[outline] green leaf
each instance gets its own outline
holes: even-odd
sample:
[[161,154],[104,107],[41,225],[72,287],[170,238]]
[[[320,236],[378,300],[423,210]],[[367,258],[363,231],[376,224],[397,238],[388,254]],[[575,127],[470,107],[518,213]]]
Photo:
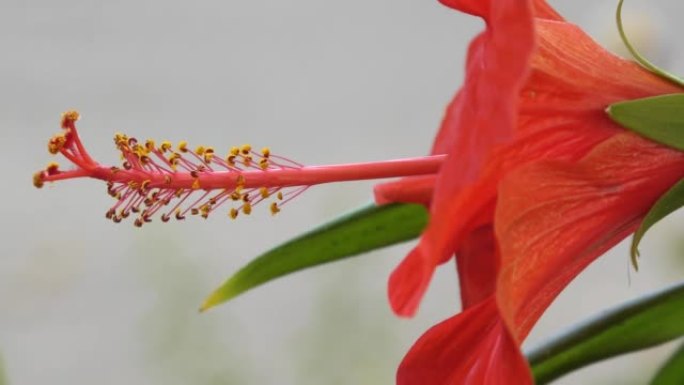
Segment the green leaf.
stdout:
[[683,206],[684,206],[684,178],[676,184],[655,203],[645,217],[640,226],[634,235],[631,247],[632,264],[637,268],[637,259],[639,255],[638,246],[645,233],[655,224],[665,217]]
[[652,140],[679,150],[684,151],[684,94],[670,94],[616,103],[609,106],[606,111],[615,122]]
[[684,335],[684,282],[672,287],[627,303],[607,311],[539,347],[527,354],[537,385],[545,384],[571,371],[610,357],[651,347]]
[[650,385],[679,385],[684,384],[684,345],[682,345],[659,370],[658,372],[651,382]]
[[350,257],[355,255],[415,238],[421,233],[427,223],[427,212],[423,206],[410,204],[391,204],[381,206],[371,205],[350,213],[287,242],[259,256],[241,269],[206,298],[199,311],[203,311],[233,298],[250,289],[287,274],[318,265]]

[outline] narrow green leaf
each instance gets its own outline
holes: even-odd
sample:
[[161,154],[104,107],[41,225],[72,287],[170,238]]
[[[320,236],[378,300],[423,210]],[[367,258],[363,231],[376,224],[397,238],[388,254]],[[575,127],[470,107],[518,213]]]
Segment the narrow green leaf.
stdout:
[[661,291],[629,302],[607,311],[537,348],[527,354],[537,385],[545,384],[571,371],[610,357],[651,347],[666,342],[684,335],[684,282]]
[[684,345],[682,345],[658,371],[658,372],[651,382],[650,385],[679,385],[684,384]]
[[202,311],[229,300],[252,288],[287,274],[318,265],[339,260],[372,250],[416,238],[427,224],[427,212],[422,205],[393,204],[380,206],[373,205],[365,207],[330,222],[285,243],[259,256],[237,272],[206,298],[200,309]]
[[638,246],[645,233],[655,224],[665,217],[683,206],[684,206],[684,178],[676,184],[653,205],[638,229],[635,233],[632,241],[631,250],[632,262],[635,268],[637,268],[637,259],[639,255]]
[[616,103],[609,106],[606,111],[611,118],[620,125],[652,140],[677,149],[684,151],[684,94],[670,94]]

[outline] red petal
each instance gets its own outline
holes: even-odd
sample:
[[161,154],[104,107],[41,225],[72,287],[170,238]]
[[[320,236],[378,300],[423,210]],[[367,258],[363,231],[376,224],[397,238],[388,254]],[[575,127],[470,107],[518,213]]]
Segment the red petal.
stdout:
[[[430,265],[420,269],[431,273],[427,275],[412,275],[408,272],[394,274],[407,282],[396,279],[391,286],[427,287],[428,282],[419,282],[430,277],[435,265],[446,262],[458,250],[466,234],[479,224],[488,223],[476,217],[495,200],[499,179],[514,169],[530,162],[544,159],[577,160],[600,142],[624,130],[610,121],[603,112],[607,105],[617,101],[677,91],[676,87],[644,70],[635,64],[618,58],[604,50],[576,26],[556,21],[538,20],[536,26],[538,34],[538,47],[531,61],[532,73],[522,92],[516,128],[518,137],[513,144],[494,151],[482,146],[477,154],[461,147],[470,143],[477,149],[477,130],[472,129],[465,118],[470,117],[475,127],[485,127],[482,132],[502,127],[501,122],[476,115],[477,106],[484,105],[484,111],[501,100],[486,101],[470,96],[468,85],[460,92],[450,108],[435,146],[437,152],[448,143],[453,149],[440,174],[432,207],[432,218],[418,248],[406,258],[416,259],[403,266]],[[394,303],[393,308],[403,308],[406,316],[415,312],[416,308]],[[488,158],[484,170],[479,164]]]
[[466,309],[488,298],[495,293],[495,286],[496,280],[492,278],[497,276],[499,263],[498,258],[496,241],[492,225],[486,225],[470,233],[464,241],[456,259],[458,268],[461,299],[463,309]]
[[598,146],[580,162],[542,162],[524,167],[509,175],[501,184],[495,221],[501,256],[501,269],[497,285],[497,297],[504,317],[518,339],[524,338],[532,326],[560,291],[591,262],[633,231],[638,223],[658,197],[684,176],[684,153],[671,150],[630,133],[623,133]]
[[375,202],[380,205],[383,204],[398,202],[405,203],[416,203],[429,206],[432,196],[436,175],[430,175],[426,176],[409,177],[394,181],[379,184],[374,187]]
[[421,336],[406,355],[397,372],[397,385],[509,385],[513,383],[517,385],[532,385],[533,381],[527,363],[497,312],[495,301],[492,296],[488,300],[434,326]]
[[[416,296],[421,296],[436,265],[453,251],[448,248],[450,229],[445,226],[445,214],[440,208],[447,204],[469,184],[476,180],[486,158],[494,146],[509,140],[515,130],[518,94],[527,75],[529,57],[534,46],[534,31],[530,3],[521,0],[473,1],[448,1],[448,5],[486,17],[488,29],[475,39],[470,47],[467,65],[467,75],[463,88],[449,108],[435,146],[437,153],[443,145],[450,154],[439,175],[434,197],[430,224],[418,248],[397,268],[390,283],[390,296],[394,310],[403,315],[412,315],[417,309]],[[396,294],[391,291],[403,292],[407,290],[422,290],[409,296]],[[400,270],[409,267],[415,269],[418,265],[419,274]]]
[[395,269],[391,274],[388,283],[389,302],[391,307],[396,314],[400,316],[410,317],[414,315],[426,290],[437,265],[425,263],[422,258],[423,253],[418,252],[420,245],[410,252]]
[[542,122],[548,126],[575,118],[574,114],[592,112],[603,116],[605,107],[615,102],[662,94],[681,92],[680,88],[648,72],[633,62],[622,59],[610,53],[595,42],[578,27],[572,24],[545,20],[538,20],[536,24],[537,40],[537,49],[531,61],[533,70],[528,81],[523,90],[520,108],[521,121],[519,128],[523,130],[538,129],[536,125]]

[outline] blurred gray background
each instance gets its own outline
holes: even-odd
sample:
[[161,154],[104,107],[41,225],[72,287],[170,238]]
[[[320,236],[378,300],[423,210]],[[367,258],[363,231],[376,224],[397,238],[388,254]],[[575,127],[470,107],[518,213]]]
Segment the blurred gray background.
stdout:
[[[102,184],[91,181],[73,181],[35,190],[29,177],[53,158],[46,152],[46,140],[57,131],[60,112],[75,107],[84,115],[79,126],[88,149],[103,163],[119,162],[111,141],[113,132],[123,131],[136,136],[212,145],[220,149],[248,142],[307,164],[366,161],[426,154],[445,106],[461,82],[464,53],[469,39],[483,27],[480,21],[427,0],[271,1],[30,1],[4,0],[0,1],[0,115],[2,195],[0,202],[0,378],[4,370],[9,384],[372,384],[392,384],[396,366],[411,344],[426,328],[459,310],[457,286],[452,266],[444,266],[437,275],[418,316],[411,320],[396,319],[387,307],[385,287],[388,275],[409,248],[409,244],[294,275],[266,285],[202,316],[195,311],[205,295],[256,254],[335,216],[372,200],[372,182],[312,188],[273,218],[260,206],[252,217],[233,222],[222,216],[163,225],[156,222],[139,231],[129,223],[115,225],[103,218],[111,202]],[[682,230],[684,218],[680,213],[657,226],[643,241],[641,272],[630,274],[625,243],[594,264],[561,295],[529,338],[530,346],[606,306],[671,283],[684,277]],[[684,73],[684,50],[675,38],[682,35],[682,2],[666,0],[655,2],[627,2],[629,30],[647,55],[675,72]],[[561,379],[558,384],[643,384],[674,346],[618,358]],[[614,1],[554,1],[559,10],[611,48],[619,49],[613,23]]]

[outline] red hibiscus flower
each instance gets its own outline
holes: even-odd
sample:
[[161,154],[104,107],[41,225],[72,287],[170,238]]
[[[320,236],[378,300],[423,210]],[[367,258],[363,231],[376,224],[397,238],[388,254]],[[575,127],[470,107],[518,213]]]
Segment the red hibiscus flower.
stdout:
[[[397,315],[413,315],[436,267],[456,256],[464,311],[430,329],[413,346],[398,369],[397,384],[532,384],[532,378],[519,346],[551,301],[587,265],[632,232],[657,198],[684,176],[684,154],[659,145],[626,131],[609,119],[604,110],[612,103],[681,91],[633,63],[609,54],[577,27],[565,21],[542,0],[443,0],[444,5],[484,18],[487,29],[470,43],[465,83],[448,108],[432,152],[449,154],[436,179],[409,179],[377,188],[378,201],[430,201],[431,220],[418,245],[393,272],[389,282],[390,302]],[[410,195],[401,195],[401,186],[410,186]]]

